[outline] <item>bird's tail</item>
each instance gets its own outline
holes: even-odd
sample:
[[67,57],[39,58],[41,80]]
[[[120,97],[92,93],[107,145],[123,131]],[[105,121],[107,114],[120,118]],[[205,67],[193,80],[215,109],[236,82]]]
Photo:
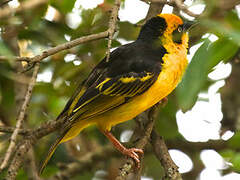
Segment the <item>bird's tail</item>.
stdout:
[[66,128],[65,129],[61,134],[56,140],[52,146],[51,147],[46,157],[41,165],[39,170],[39,174],[43,174],[42,173],[48,162],[52,156],[56,149],[58,145],[71,139],[78,135],[81,131],[83,129],[89,125],[84,123],[80,122],[76,123],[70,127]]
[[70,129],[66,129],[55,141],[54,143],[49,150],[49,151],[46,157],[42,163],[39,170],[39,174],[43,174],[42,173],[46,166],[48,162],[52,156],[55,151],[57,147],[62,141],[63,140],[65,135],[66,135],[69,130]]

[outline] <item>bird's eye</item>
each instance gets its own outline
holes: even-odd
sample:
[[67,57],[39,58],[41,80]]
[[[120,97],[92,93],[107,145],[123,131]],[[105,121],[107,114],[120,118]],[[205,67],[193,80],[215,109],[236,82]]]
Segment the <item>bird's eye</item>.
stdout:
[[181,24],[180,26],[176,27],[178,28],[174,30],[172,34],[173,42],[178,43],[176,44],[181,44],[182,41],[181,41],[183,33],[183,28]]
[[177,30],[179,31],[177,32],[182,32],[183,28],[179,26]]

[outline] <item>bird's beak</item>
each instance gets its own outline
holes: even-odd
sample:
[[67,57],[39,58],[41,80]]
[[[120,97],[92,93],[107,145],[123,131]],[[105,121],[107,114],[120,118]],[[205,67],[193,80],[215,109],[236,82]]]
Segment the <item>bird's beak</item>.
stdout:
[[183,30],[184,32],[188,32],[190,29],[191,28],[197,24],[196,22],[192,21],[188,21],[184,23],[183,26]]

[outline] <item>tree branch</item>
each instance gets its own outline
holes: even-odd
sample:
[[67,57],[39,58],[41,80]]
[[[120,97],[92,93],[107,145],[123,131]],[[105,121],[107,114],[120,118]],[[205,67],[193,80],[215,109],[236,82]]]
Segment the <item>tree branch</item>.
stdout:
[[[16,128],[15,127],[1,126],[0,127],[0,132],[5,133],[13,133]],[[29,129],[19,129],[18,132],[19,135],[27,135],[32,131]]]
[[10,165],[8,171],[8,175],[7,173],[6,179],[9,180],[15,179],[17,172],[21,165],[27,152],[31,148],[33,144],[37,142],[37,140],[43,137],[60,128],[67,120],[63,118],[63,119],[56,121],[49,121],[45,123],[44,123],[39,127],[33,131],[32,132],[32,133],[21,142],[18,147],[18,152],[16,152]]
[[108,48],[106,52],[106,62],[108,62],[109,61],[110,53],[111,46],[112,42],[113,36],[116,30],[116,25],[118,17],[119,7],[120,9],[121,0],[115,0],[115,1],[111,14],[109,22],[108,37],[109,38],[108,43]]
[[178,180],[182,180],[181,174],[178,172],[178,168],[171,158],[170,153],[169,155],[168,149],[162,137],[157,134],[156,131],[153,130],[151,134],[151,143],[153,147],[154,152],[156,156],[160,161],[164,169],[165,174],[165,178],[163,179]]
[[[210,140],[206,142],[190,142],[183,139],[178,139],[174,140],[170,140],[166,141],[167,147],[172,148],[180,149],[181,151],[189,153],[198,152],[205,149],[213,149],[217,151],[220,151],[225,150],[228,148],[229,148],[228,142],[223,140]],[[236,148],[236,150],[240,150],[240,148]]]
[[185,13],[190,16],[194,17],[198,17],[199,15],[192,12],[188,10],[188,8],[179,0],[169,0],[171,1],[165,0],[140,0],[147,3],[151,2],[149,3],[157,3],[166,4],[172,6],[177,6],[179,10],[183,11]]
[[13,133],[11,137],[10,144],[7,150],[6,154],[2,163],[0,167],[0,171],[1,171],[6,167],[16,145],[17,138],[19,131],[22,126],[26,112],[26,110],[30,101],[31,95],[32,95],[32,91],[36,81],[37,74],[39,70],[40,65],[41,64],[37,63],[34,69],[32,77],[27,90],[24,101],[20,110],[20,112],[17,119],[16,128]]
[[181,0],[172,0],[176,6],[177,6],[179,10],[181,10],[188,15],[193,17],[197,17],[200,16],[196,14],[188,10],[188,9],[183,3]]
[[[19,57],[13,56],[12,59],[15,59],[17,61],[23,61],[30,62],[31,60],[31,58],[29,57]],[[3,61],[9,60],[9,57],[4,56],[0,56],[0,62]]]
[[[43,51],[41,55],[38,55],[29,59],[28,58],[28,62],[39,62],[43,60],[45,58],[55,54],[59,52],[64,50],[69,49],[83,43],[89,42],[95,40],[101,39],[107,37],[108,37],[108,31],[104,31],[104,32],[99,33],[81,37],[65,43],[61,44],[57,46],[44,51]],[[19,59],[20,61],[24,61],[24,59]]]
[[[34,63],[39,62],[46,58],[55,54],[61,51],[69,49],[74,47],[80,44],[88,42],[95,40],[96,40],[108,37],[108,30],[103,32],[102,32],[85,36],[81,37],[65,43],[61,44],[57,46],[44,51],[39,55],[37,55],[33,57],[15,57],[15,60],[20,61],[25,61],[29,63]],[[1,60],[3,61],[8,59],[8,58],[4,56],[0,56],[0,62]]]

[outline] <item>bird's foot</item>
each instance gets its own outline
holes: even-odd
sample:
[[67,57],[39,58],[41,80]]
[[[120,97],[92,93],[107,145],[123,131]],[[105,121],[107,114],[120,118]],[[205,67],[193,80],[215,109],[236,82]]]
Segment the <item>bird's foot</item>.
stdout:
[[144,154],[143,150],[142,149],[132,148],[129,149],[125,148],[122,152],[123,154],[133,159],[135,162],[137,168],[140,168],[140,163],[141,165],[140,160],[140,156]]
[[135,161],[137,169],[138,168],[140,168],[140,156],[144,154],[143,150],[141,149],[136,148],[132,148],[128,149],[121,144],[111,133],[112,132],[106,131],[102,131],[106,137],[110,140],[115,147],[117,149],[123,154],[131,158]]

